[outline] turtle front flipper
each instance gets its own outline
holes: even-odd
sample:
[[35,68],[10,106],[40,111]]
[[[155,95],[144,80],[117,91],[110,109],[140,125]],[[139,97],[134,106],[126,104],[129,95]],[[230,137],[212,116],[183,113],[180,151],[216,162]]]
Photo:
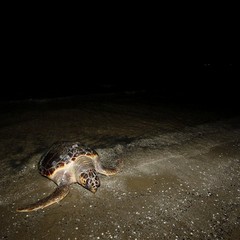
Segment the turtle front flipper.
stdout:
[[25,207],[19,208],[18,207],[17,212],[27,212],[34,211],[45,208],[51,205],[60,201],[65,197],[66,197],[70,190],[70,186],[68,185],[60,185],[62,186],[58,186],[56,190],[50,195],[47,197],[42,199],[35,203],[29,205]]
[[102,174],[107,176],[114,175],[122,170],[123,165],[123,161],[122,160],[118,160],[117,163],[116,167],[114,168],[107,168],[102,165],[100,161],[95,162],[95,167],[98,173]]

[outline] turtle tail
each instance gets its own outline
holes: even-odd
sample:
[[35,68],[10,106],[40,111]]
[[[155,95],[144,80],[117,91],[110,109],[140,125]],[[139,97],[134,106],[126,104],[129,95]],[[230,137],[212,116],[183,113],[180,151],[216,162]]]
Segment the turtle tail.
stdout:
[[41,209],[42,209],[60,201],[65,197],[66,197],[70,190],[70,186],[68,185],[60,185],[62,186],[58,186],[56,190],[50,195],[47,197],[40,200],[35,203],[29,205],[25,207],[18,208],[17,211],[18,212],[26,212],[35,211]]

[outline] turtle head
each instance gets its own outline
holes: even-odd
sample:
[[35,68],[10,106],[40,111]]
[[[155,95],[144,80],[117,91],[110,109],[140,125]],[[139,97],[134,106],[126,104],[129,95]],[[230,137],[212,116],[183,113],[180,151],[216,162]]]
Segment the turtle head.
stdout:
[[83,172],[81,172],[79,178],[78,183],[85,188],[93,193],[95,193],[100,185],[100,180],[95,170],[94,169],[90,169]]

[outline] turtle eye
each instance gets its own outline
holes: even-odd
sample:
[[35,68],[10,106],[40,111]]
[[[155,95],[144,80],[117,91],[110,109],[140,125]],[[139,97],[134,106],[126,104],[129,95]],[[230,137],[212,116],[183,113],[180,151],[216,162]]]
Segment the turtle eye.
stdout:
[[88,186],[87,185],[88,175],[85,173],[81,173],[81,174],[79,178],[79,184],[84,187]]

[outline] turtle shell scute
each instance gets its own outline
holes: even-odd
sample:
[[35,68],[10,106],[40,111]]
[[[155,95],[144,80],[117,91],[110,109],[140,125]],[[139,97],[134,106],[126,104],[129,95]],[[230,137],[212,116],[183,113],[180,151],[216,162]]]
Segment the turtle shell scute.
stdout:
[[84,146],[77,142],[71,143],[73,142],[60,142],[62,143],[57,143],[53,144],[50,148],[42,157],[39,162],[39,170],[41,174],[45,176],[49,176],[53,174],[55,170],[59,168],[60,167],[62,168],[73,161],[75,161],[78,157],[83,155],[86,156],[91,156],[98,155],[96,151],[90,148]]

